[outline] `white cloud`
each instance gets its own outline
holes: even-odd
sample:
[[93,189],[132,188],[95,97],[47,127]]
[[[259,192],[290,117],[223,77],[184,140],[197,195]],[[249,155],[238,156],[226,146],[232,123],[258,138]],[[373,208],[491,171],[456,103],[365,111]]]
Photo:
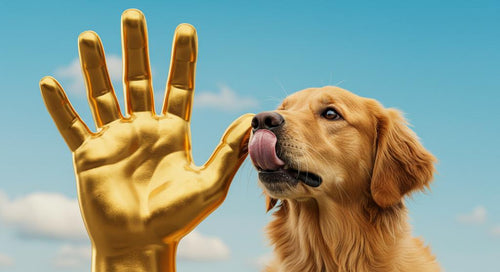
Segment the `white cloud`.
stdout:
[[259,270],[257,271],[261,271],[264,270],[267,265],[269,265],[273,258],[273,257],[272,253],[267,253],[269,254],[262,255],[252,260],[251,259],[250,265],[255,268]]
[[[179,258],[191,261],[211,261],[228,259],[230,254],[228,247],[218,238],[205,236],[194,230],[180,241],[177,256]],[[88,245],[74,245],[66,244],[59,249],[52,261],[52,265],[57,268],[65,269],[78,268],[90,265],[91,259],[91,247]]]
[[[55,75],[56,77],[67,81],[70,84],[64,89],[68,92],[71,92],[77,94],[85,94],[85,86],[82,72],[80,62],[78,58],[75,58],[71,63],[66,66],[61,67],[55,70]],[[106,55],[106,61],[110,78],[112,82],[117,82],[121,81],[122,77],[122,61],[120,57],[115,55]]]
[[[68,198],[63,195],[55,193],[44,193],[42,192],[34,193],[15,199],[11,200],[0,190],[0,221],[17,230],[22,237],[34,237],[39,238],[80,241],[88,239],[80,212],[77,200]],[[229,258],[230,251],[227,245],[220,239],[216,237],[206,237],[195,230],[182,239],[178,249],[178,257],[188,260],[199,261],[203,261],[224,260]],[[54,261],[54,265],[60,267],[76,265],[80,264],[79,258],[64,258],[59,256],[73,255],[86,257],[89,252],[88,247],[81,247],[65,246],[59,251],[58,256]]]
[[117,82],[121,82],[122,80],[122,72],[123,74],[122,67],[122,60],[120,56],[114,55],[111,54],[106,57],[106,62],[111,82],[112,81]]
[[209,261],[224,260],[228,259],[230,255],[230,251],[227,245],[220,239],[216,237],[208,237],[203,235],[196,231],[192,231],[192,232],[182,239],[179,245],[177,253],[179,258],[194,261]]
[[490,229],[490,234],[495,237],[500,237],[500,225],[498,225]]
[[457,216],[457,218],[458,222],[468,224],[482,224],[486,222],[486,218],[487,214],[486,209],[482,206],[477,206],[473,211],[467,214],[462,214]]
[[86,266],[90,267],[91,259],[91,246],[85,246],[63,245],[58,251],[52,262],[53,267],[68,269],[66,268],[77,268]]
[[10,201],[4,194],[0,192],[0,221],[16,229],[21,236],[55,239],[59,239],[82,240],[87,239],[86,231],[81,217],[77,200],[68,198],[64,195],[53,193],[44,193],[42,192],[34,193]]
[[6,194],[2,191],[0,191],[0,207],[2,207],[2,205],[8,201],[8,198]]
[[221,86],[218,93],[208,92],[202,92],[195,96],[195,100],[194,105],[195,107],[216,109],[226,111],[233,111],[249,109],[253,108],[259,105],[256,99],[249,97],[241,97],[236,94],[233,90],[226,86]]
[[14,261],[13,258],[10,257],[1,253],[0,254],[0,268],[5,267],[9,267],[14,265]]
[[[193,231],[181,240],[178,249],[177,256],[179,258],[191,261],[208,261],[225,260],[229,258],[230,253],[229,249],[219,238],[213,237],[207,237],[196,231]],[[81,267],[90,263],[91,257],[91,250],[90,246],[84,246],[64,245],[58,251],[52,263],[55,267],[62,268],[74,268]]]

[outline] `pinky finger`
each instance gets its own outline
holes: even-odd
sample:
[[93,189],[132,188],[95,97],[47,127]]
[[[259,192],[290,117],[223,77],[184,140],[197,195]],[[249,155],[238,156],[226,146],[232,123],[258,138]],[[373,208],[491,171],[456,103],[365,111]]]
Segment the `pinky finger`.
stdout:
[[40,80],[40,87],[43,99],[47,108],[57,127],[70,149],[74,151],[92,134],[88,128],[75,111],[68,100],[60,84],[52,77],[45,77]]

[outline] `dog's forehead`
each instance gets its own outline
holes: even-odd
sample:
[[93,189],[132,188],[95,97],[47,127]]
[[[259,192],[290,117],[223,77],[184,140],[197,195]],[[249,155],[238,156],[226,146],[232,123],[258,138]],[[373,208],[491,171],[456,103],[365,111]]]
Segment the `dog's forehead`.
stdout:
[[311,88],[302,90],[295,93],[287,97],[282,103],[280,107],[282,109],[310,104],[312,103],[327,104],[343,103],[344,104],[357,104],[365,100],[363,98],[341,88],[332,86],[328,86],[320,88]]

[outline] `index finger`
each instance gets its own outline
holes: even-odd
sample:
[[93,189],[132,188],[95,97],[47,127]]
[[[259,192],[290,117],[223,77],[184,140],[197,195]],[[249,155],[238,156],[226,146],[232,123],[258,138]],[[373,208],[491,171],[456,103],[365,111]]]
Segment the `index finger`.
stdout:
[[176,29],[173,43],[171,63],[170,67],[166,93],[162,112],[176,115],[189,122],[191,115],[192,102],[194,93],[195,67],[197,55],[197,36],[195,28],[191,25],[187,24],[181,24]]

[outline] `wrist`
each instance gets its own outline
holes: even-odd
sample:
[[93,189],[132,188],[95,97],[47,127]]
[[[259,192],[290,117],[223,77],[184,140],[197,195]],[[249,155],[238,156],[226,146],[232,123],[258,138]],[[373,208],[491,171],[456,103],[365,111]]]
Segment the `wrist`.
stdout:
[[130,248],[118,250],[101,250],[93,245],[92,252],[92,272],[119,272],[123,271],[146,272],[175,272],[175,262],[177,243],[168,243],[170,244],[158,245],[151,245],[135,248]]

